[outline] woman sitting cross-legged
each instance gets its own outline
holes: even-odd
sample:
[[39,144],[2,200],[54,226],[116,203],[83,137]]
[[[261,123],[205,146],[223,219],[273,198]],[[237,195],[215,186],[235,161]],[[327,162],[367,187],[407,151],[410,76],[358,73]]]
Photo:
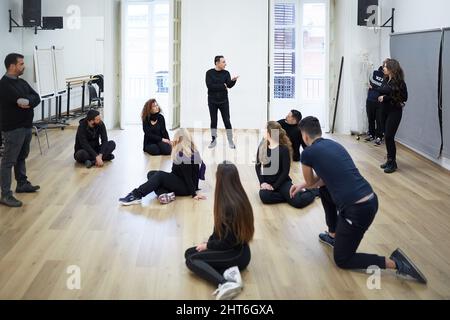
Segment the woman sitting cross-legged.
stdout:
[[174,136],[172,155],[173,164],[171,173],[160,171],[152,171],[147,174],[148,181],[130,193],[125,197],[118,200],[123,205],[127,205],[140,204],[142,198],[153,192],[156,193],[161,204],[166,204],[174,201],[176,196],[191,196],[196,200],[206,200],[205,196],[197,192],[198,188],[199,180],[205,180],[205,175],[206,167],[201,158],[197,148],[194,144],[190,133],[185,129],[179,129]]
[[214,293],[217,300],[230,300],[242,291],[243,285],[240,271],[246,268],[250,262],[251,256],[249,244],[254,234],[254,219],[252,207],[240,180],[238,170],[234,164],[224,162],[217,167],[214,203],[214,230],[208,241],[185,251],[186,266],[197,275],[219,287]]
[[260,190],[259,194],[261,201],[265,204],[270,204],[287,203],[296,208],[303,208],[312,203],[319,194],[318,189],[305,190],[299,193],[293,198],[290,197],[290,189],[293,184],[289,175],[292,156],[292,145],[285,131],[278,122],[270,121],[267,125],[267,131],[266,136],[258,148],[256,165],[255,166],[260,185]]
[[143,124],[143,129],[145,134],[144,139],[143,150],[147,153],[154,156],[165,155],[170,155],[172,151],[172,147],[166,127],[165,120],[160,107],[155,99],[151,99],[146,102],[141,115]]

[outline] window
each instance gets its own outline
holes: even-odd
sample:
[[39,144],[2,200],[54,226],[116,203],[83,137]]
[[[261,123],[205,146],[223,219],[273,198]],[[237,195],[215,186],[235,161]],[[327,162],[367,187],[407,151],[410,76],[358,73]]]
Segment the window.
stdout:
[[271,0],[270,38],[270,118],[281,119],[292,109],[300,109],[303,114],[316,116],[322,123],[327,124],[326,112],[327,108],[326,99],[327,91],[326,80],[328,69],[326,64],[328,51],[328,28],[329,24],[328,11],[329,0]]
[[295,99],[296,55],[296,5],[293,3],[275,3],[274,8],[274,52],[273,57],[274,79],[274,99]]

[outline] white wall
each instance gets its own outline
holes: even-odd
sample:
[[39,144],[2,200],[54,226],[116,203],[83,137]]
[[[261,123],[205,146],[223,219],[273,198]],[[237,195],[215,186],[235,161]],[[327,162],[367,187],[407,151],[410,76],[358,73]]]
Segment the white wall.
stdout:
[[[266,121],[267,100],[268,10],[268,1],[254,0],[229,0],[225,1],[217,0],[183,0],[182,5],[181,96],[181,127],[194,127],[209,128],[210,122],[207,100],[207,90],[205,82],[205,74],[207,70],[214,68],[214,55],[224,55],[228,63],[228,68],[232,77],[237,74],[241,77],[235,87],[229,91],[231,117],[233,128],[261,128]],[[224,127],[219,113],[219,129]]]
[[0,58],[1,62],[0,69],[1,70],[0,75],[4,75],[3,74],[5,70],[3,63],[4,59],[6,55],[13,52],[20,53],[21,50],[22,40],[21,34],[17,34],[16,32],[9,33],[8,27],[9,25],[9,14],[8,10],[13,10],[13,16],[17,16],[19,11],[19,5],[14,0],[10,0],[4,1],[4,0],[0,2],[0,44]]

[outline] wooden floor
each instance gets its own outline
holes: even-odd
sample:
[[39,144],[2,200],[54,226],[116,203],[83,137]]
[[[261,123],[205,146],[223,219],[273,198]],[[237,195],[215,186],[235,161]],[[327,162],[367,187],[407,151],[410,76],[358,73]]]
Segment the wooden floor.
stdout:
[[[399,153],[399,172],[388,177],[378,168],[384,159],[385,150],[346,136],[332,137],[347,147],[364,176],[370,181],[380,198],[380,208],[374,223],[363,240],[359,251],[387,255],[400,246],[418,264],[429,279],[428,287],[400,279],[392,272],[382,272],[381,290],[369,290],[366,285],[369,274],[339,270],[334,264],[331,250],[317,241],[318,233],[326,229],[320,199],[304,210],[296,210],[287,205],[263,206],[257,197],[258,185],[252,162],[258,141],[253,132],[241,131],[237,133],[238,151],[232,151],[220,145],[214,152],[205,148],[203,155],[208,164],[207,181],[200,186],[208,197],[208,201],[196,202],[189,198],[180,198],[170,205],[162,206],[151,196],[147,197],[142,206],[120,207],[117,200],[142,183],[150,169],[170,170],[170,158],[149,157],[141,151],[142,132],[139,127],[110,131],[110,137],[117,142],[116,159],[101,169],[86,169],[73,163],[73,147],[75,130],[53,131],[49,133],[51,148],[43,147],[44,155],[40,155],[36,140],[32,141],[32,152],[27,163],[30,180],[43,188],[37,195],[17,195],[26,205],[18,210],[0,206],[0,299],[210,299],[214,287],[192,275],[184,265],[183,250],[206,239],[212,229],[212,217],[215,164],[225,158],[238,164],[242,181],[253,205],[255,216],[255,238],[251,245],[252,260],[247,271],[243,272],[245,287],[238,299],[450,299],[450,173],[402,147]],[[81,272],[81,290],[68,290],[66,284],[68,278],[67,267],[77,265]],[[299,165],[295,165],[291,175],[294,181],[300,181]],[[199,132],[194,138],[207,144],[208,134]],[[247,142],[251,148],[243,148]]]

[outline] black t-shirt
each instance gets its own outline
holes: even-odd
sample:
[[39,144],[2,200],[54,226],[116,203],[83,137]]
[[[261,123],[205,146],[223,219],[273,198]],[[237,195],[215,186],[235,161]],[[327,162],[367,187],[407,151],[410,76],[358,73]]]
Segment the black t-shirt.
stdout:
[[261,164],[261,159],[259,159],[259,148],[256,157],[256,163],[255,168],[260,184],[264,183],[268,183],[277,191],[281,186],[281,185],[287,181],[292,181],[289,176],[290,168],[290,162],[291,162],[288,148],[280,144],[277,148],[273,149],[267,148],[267,155],[270,159],[271,155],[275,158],[272,161],[265,165]]
[[231,81],[230,73],[226,70],[217,71],[216,69],[209,69],[206,74],[206,83],[208,90],[208,100],[213,103],[222,103],[228,101],[228,93],[227,86],[230,90],[236,83],[236,81]]
[[362,177],[359,171],[356,167],[351,157],[344,147],[332,140],[320,138],[302,152],[301,159],[302,164],[311,167],[326,185],[338,209],[342,210],[354,204],[363,198],[374,192],[369,183]]
[[150,117],[147,117],[143,122],[143,130],[145,134],[144,137],[144,146],[148,144],[156,144],[162,141],[163,138],[169,140],[169,135],[166,128],[165,119],[161,113],[156,116],[156,123],[152,125]]
[[286,132],[292,144],[293,150],[293,161],[297,162],[300,161],[300,146],[304,149],[307,147],[302,138],[300,129],[299,128],[298,124],[294,125],[291,125],[287,123],[285,119],[283,119],[278,121],[278,122]]

